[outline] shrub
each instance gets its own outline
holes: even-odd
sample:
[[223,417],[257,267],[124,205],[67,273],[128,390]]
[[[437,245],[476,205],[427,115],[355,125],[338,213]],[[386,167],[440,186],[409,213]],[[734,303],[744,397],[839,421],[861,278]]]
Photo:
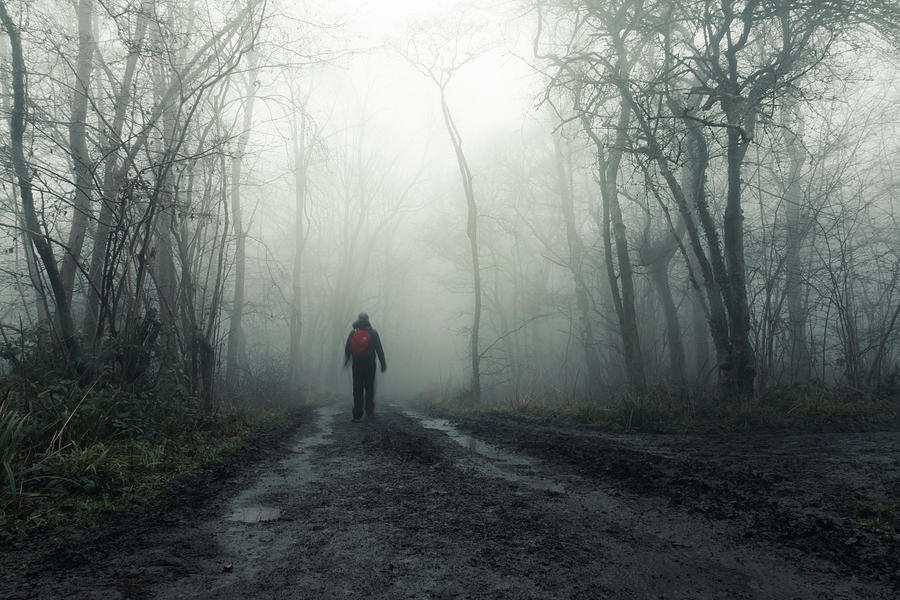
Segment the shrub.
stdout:
[[65,509],[69,518],[89,518],[99,509],[146,502],[181,472],[205,468],[242,446],[258,427],[272,425],[273,410],[234,405],[224,412],[203,414],[196,395],[182,383],[184,379],[177,362],[163,364],[155,347],[123,349],[107,339],[96,356],[84,360],[90,366],[77,369],[59,363],[58,355],[41,347],[43,332],[30,332],[17,342],[0,345],[0,355],[9,371],[0,383],[6,397],[0,405],[0,533],[56,521]]

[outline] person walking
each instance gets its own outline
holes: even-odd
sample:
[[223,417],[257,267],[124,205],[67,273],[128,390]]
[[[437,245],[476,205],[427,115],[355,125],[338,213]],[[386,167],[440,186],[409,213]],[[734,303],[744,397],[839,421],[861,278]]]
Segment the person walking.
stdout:
[[345,368],[352,360],[353,412],[353,421],[358,422],[365,414],[368,419],[374,416],[374,405],[376,362],[376,355],[380,363],[382,373],[387,367],[383,349],[379,334],[370,324],[368,313],[362,312],[353,324],[345,345]]

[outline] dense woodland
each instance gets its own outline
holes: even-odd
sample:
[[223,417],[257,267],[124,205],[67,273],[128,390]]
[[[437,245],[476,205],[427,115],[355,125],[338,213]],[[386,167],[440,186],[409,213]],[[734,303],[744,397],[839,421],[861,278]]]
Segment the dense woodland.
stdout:
[[[516,130],[482,139],[459,119],[453,88],[479,56],[504,45],[491,27],[473,27],[486,7],[475,6],[415,24],[404,38],[376,49],[340,36],[345,19],[300,3],[257,0],[0,0],[0,249],[0,323],[3,379],[0,418],[0,455],[13,491],[23,488],[10,466],[71,444],[141,435],[140,419],[152,414],[167,427],[221,412],[223,403],[287,394],[299,398],[349,387],[341,367],[343,342],[357,311],[367,310],[382,333],[391,366],[384,388],[397,395],[433,392],[479,403],[527,398],[604,404],[625,393],[710,394],[724,401],[813,385],[862,393],[896,393],[900,363],[900,232],[895,200],[900,188],[900,87],[897,82],[900,10],[894,1],[752,1],[526,0],[489,7],[519,30],[534,83],[530,107]],[[333,78],[350,60],[378,51],[427,88],[436,127],[416,137],[378,122],[362,94],[341,93]]]

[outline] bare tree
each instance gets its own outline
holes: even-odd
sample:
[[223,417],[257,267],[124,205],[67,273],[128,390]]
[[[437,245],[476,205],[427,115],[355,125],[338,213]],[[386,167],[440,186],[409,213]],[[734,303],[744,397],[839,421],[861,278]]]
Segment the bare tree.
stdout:
[[[89,342],[93,342],[103,333],[104,312],[108,311],[108,306],[111,283],[108,259],[112,246],[110,237],[115,225],[116,209],[123,182],[131,165],[127,159],[124,165],[119,165],[120,149],[124,144],[122,137],[128,109],[131,104],[135,75],[147,31],[152,0],[143,0],[137,11],[134,28],[126,58],[124,72],[113,96],[112,119],[104,120],[103,139],[100,149],[104,157],[103,172],[100,193],[100,207],[93,239],[89,266],[83,329]],[[107,74],[111,84],[115,85],[115,75],[108,69]],[[100,63],[105,64],[103,57],[99,56]]]
[[[745,252],[743,181],[747,151],[762,126],[771,123],[770,99],[790,97],[829,56],[832,42],[847,31],[846,25],[867,17],[863,7],[832,3],[731,2],[670,4],[612,0],[599,3],[578,2],[559,6],[558,10],[576,14],[565,55],[544,54],[566,72],[554,78],[554,83],[567,83],[581,85],[586,80],[593,89],[616,88],[632,114],[638,134],[629,135],[630,151],[648,156],[667,185],[680,214],[700,277],[691,277],[697,287],[704,287],[711,334],[717,350],[720,381],[726,391],[741,394],[753,392],[756,373],[756,356],[752,341]],[[710,144],[720,144],[726,150],[722,162],[724,190],[720,224],[707,189]],[[701,184],[687,195],[672,170],[685,143],[694,146],[693,156],[699,157]]]
[[303,376],[304,366],[302,350],[303,318],[303,256],[308,234],[305,218],[307,210],[307,196],[309,192],[309,172],[312,155],[318,134],[315,124],[308,112],[309,92],[297,99],[295,87],[291,83],[291,105],[297,107],[291,112],[291,136],[293,155],[295,221],[293,231],[295,237],[291,276],[290,349],[291,387],[295,395],[301,395],[304,384]]
[[588,265],[583,241],[577,228],[574,206],[574,191],[571,179],[571,156],[565,153],[561,140],[558,136],[553,139],[555,153],[560,202],[564,219],[568,246],[568,267],[572,274],[575,287],[575,295],[582,335],[581,337],[587,370],[588,386],[590,395],[597,397],[599,385],[603,380],[602,369],[598,354],[597,341],[595,340],[590,291],[586,281],[585,270]]
[[75,200],[73,204],[73,218],[65,254],[60,271],[63,286],[71,303],[76,269],[79,264],[91,208],[94,166],[89,154],[86,136],[86,120],[95,43],[93,37],[94,29],[92,21],[94,4],[92,0],[79,0],[76,9],[78,44],[78,52],[75,65],[71,104],[71,120],[69,124],[69,145],[73,162],[75,191]]
[[[417,49],[413,47],[408,50],[406,58],[417,70],[434,83],[438,90],[442,117],[455,154],[465,198],[467,213],[466,233],[468,238],[474,290],[474,303],[470,341],[470,348],[472,383],[471,392],[473,401],[479,403],[481,396],[481,380],[479,342],[479,336],[482,308],[482,287],[479,251],[479,235],[478,208],[473,187],[473,177],[463,147],[463,139],[454,119],[447,98],[447,90],[454,74],[474,57],[470,55],[460,55],[456,46],[435,49],[430,61],[417,55]],[[441,51],[449,54],[444,56]]]
[[0,21],[5,29],[11,45],[13,103],[10,119],[11,152],[13,165],[20,189],[26,233],[40,258],[47,275],[53,295],[55,312],[61,338],[66,348],[69,359],[79,360],[79,344],[76,336],[70,301],[58,269],[55,256],[48,237],[44,233],[35,208],[32,183],[33,174],[25,157],[24,144],[27,98],[25,80],[27,74],[19,31],[7,10],[5,2],[0,1]]
[[247,228],[243,222],[243,210],[241,202],[241,186],[242,164],[250,137],[254,104],[256,96],[259,54],[255,51],[250,51],[248,69],[245,75],[243,114],[243,124],[238,137],[235,153],[232,158],[231,177],[232,192],[231,199],[232,222],[235,235],[235,262],[234,293],[230,320],[226,366],[226,386],[232,389],[236,385],[240,367],[239,363],[245,356],[245,347],[246,343],[242,326],[245,298],[246,246]]

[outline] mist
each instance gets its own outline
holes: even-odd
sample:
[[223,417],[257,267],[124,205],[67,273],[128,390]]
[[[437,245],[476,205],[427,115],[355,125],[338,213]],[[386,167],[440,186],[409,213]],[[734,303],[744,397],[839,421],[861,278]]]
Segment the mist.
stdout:
[[0,0],[0,598],[757,598],[892,599],[900,587],[900,7],[896,0],[719,0]]
[[[890,386],[897,374],[897,267],[895,215],[898,97],[891,15],[874,10],[799,12],[781,43],[770,40],[776,18],[763,17],[730,76],[714,68],[718,55],[691,25],[676,31],[649,8],[634,14],[627,35],[599,7],[525,2],[139,3],[65,5],[44,1],[7,7],[23,53],[20,66],[3,43],[4,178],[2,327],[13,337],[40,330],[82,374],[101,370],[106,342],[163,344],[151,361],[214,403],[216,385],[231,390],[252,381],[283,382],[299,396],[346,392],[343,344],[358,313],[367,311],[382,337],[391,367],[378,383],[386,397],[468,397],[480,402],[593,400],[649,389],[706,389],[741,394],[816,381],[825,385]],[[715,95],[727,85],[738,86],[739,102]],[[24,110],[19,151],[15,138],[17,110]],[[17,71],[25,94],[17,105]],[[23,182],[33,199],[20,201]]]

